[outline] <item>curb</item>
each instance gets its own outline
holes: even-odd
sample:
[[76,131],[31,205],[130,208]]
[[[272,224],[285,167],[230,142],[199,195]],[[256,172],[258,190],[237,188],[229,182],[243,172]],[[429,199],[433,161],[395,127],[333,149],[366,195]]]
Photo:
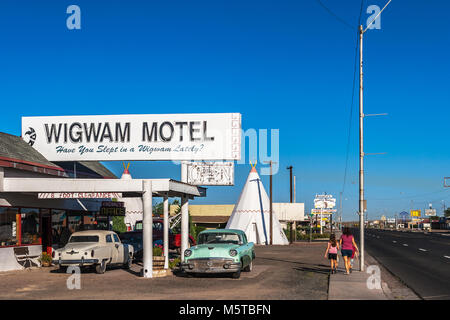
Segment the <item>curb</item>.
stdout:
[[[392,276],[404,286],[407,288],[421,300],[423,300],[423,298],[413,289],[409,286],[403,281],[395,274],[375,257],[373,256],[366,250],[365,254],[368,255],[386,270]],[[383,282],[382,283],[382,288],[384,293],[386,294],[386,290],[388,292],[387,296],[388,296],[390,300],[397,300],[392,296],[392,292],[387,283]]]

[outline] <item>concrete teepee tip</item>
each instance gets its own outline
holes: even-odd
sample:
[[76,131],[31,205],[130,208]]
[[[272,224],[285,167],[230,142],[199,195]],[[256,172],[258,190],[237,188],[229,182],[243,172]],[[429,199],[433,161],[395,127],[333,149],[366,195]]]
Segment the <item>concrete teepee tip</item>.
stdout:
[[256,172],[257,174],[256,166],[257,162],[255,162],[254,166],[250,160],[251,170],[250,172]]
[[132,179],[132,178],[130,174],[128,169],[130,165],[130,163],[127,164],[127,166],[125,166],[125,163],[123,163],[124,169],[123,173],[121,177],[121,179]]

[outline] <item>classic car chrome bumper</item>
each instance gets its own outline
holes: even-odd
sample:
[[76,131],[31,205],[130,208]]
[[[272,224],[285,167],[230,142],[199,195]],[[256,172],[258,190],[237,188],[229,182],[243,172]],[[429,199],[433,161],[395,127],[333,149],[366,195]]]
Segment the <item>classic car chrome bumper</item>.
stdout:
[[201,258],[197,259],[191,259],[181,264],[181,268],[186,272],[191,273],[218,273],[235,272],[240,270],[241,265],[239,262],[235,262],[231,259],[219,258]]
[[99,260],[97,259],[76,259],[72,260],[53,260],[52,262],[57,265],[79,265],[77,266],[89,265],[98,263]]

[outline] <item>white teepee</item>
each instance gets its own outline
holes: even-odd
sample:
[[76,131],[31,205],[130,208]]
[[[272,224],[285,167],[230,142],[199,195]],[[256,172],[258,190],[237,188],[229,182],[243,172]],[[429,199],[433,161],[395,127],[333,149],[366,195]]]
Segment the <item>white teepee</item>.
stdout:
[[[124,221],[127,226],[128,230],[133,230],[137,221],[143,220],[143,213],[142,198],[130,198],[119,198],[118,201],[124,202],[126,212],[125,216]],[[129,172],[129,162],[126,168],[124,164],[124,171],[120,179],[128,180],[133,179]]]
[[[226,226],[227,229],[238,229],[243,230],[246,234],[249,242],[253,242],[256,244],[265,244],[270,243],[270,203],[269,198],[254,166],[251,170],[243,189]],[[289,243],[275,214],[273,214],[273,245],[287,245]]]

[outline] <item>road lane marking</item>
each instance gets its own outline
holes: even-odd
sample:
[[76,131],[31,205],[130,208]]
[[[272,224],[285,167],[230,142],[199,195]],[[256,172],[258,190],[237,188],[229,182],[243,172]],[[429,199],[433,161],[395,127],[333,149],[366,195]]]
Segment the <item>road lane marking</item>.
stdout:
[[445,258],[450,259],[450,256],[444,256]]
[[407,247],[408,245],[409,244],[404,244],[402,245]]
[[393,243],[397,243],[397,241],[392,241]]
[[426,251],[428,250],[421,248],[418,249],[421,251],[427,252]]

